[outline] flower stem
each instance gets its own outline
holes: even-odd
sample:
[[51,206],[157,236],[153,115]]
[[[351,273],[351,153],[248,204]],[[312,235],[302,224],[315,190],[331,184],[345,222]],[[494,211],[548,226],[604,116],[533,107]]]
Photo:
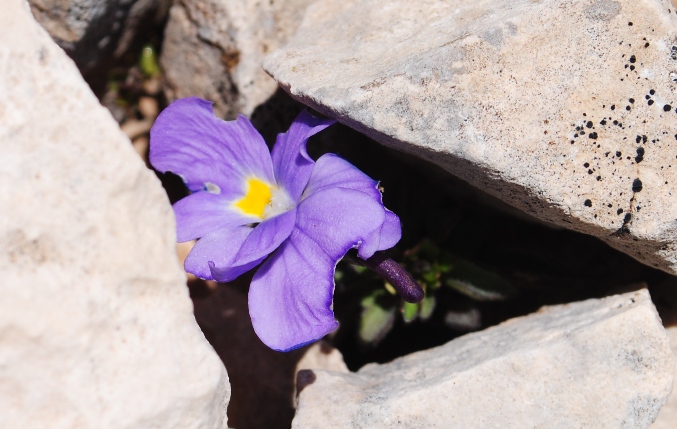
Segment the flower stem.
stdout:
[[351,261],[365,266],[389,282],[397,291],[400,296],[406,301],[412,303],[418,303],[424,298],[425,294],[422,288],[404,268],[396,262],[390,258],[383,252],[379,251],[365,261],[360,258],[346,257]]

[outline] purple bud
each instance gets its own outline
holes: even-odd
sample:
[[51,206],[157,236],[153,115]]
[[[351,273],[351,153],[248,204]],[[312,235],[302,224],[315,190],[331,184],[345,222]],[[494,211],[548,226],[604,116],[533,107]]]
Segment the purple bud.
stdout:
[[411,303],[417,303],[421,301],[425,295],[422,288],[405,269],[393,260],[389,258],[382,252],[377,252],[371,257],[364,261],[365,266],[372,270],[390,283],[404,300]]

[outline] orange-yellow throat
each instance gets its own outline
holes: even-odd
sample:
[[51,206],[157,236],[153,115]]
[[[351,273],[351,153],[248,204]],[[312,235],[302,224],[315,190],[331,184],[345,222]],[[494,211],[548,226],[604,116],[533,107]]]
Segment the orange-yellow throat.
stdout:
[[244,197],[233,204],[247,215],[255,216],[262,219],[264,214],[265,208],[271,203],[272,195],[272,189],[270,185],[256,178],[251,178],[247,180],[247,191]]

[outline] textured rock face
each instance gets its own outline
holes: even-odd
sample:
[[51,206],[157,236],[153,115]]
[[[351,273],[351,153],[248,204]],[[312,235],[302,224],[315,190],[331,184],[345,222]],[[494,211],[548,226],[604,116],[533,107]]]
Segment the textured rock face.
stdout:
[[0,265],[2,271],[0,313],[0,428],[223,428],[230,390],[225,369],[197,326],[185,285],[185,278],[174,253],[175,233],[171,208],[157,178],[146,169],[108,112],[98,103],[73,63],[33,19],[28,4],[19,0],[5,0],[0,20],[0,141],[3,162],[0,167]]
[[264,55],[287,41],[299,24],[306,7],[314,0],[282,0],[273,2],[254,0],[241,1],[229,0],[181,0],[171,9],[169,21],[166,29],[161,61],[169,87],[167,93],[170,100],[188,96],[198,96],[215,101],[215,110],[219,116],[233,119],[238,113],[251,114],[256,107],[273,95],[277,88],[277,83],[262,70],[261,63]]
[[[429,428],[440,427],[517,428],[536,427],[559,428],[584,427],[607,428],[646,428],[655,418],[671,390],[673,361],[668,339],[646,290],[561,306],[547,307],[532,315],[510,320],[496,327],[462,337],[440,347],[406,356],[384,365],[369,364],[353,375],[317,370],[301,392],[293,428]],[[336,412],[336,404],[341,404],[341,412]]]
[[[665,404],[661,409],[656,421],[650,426],[650,429],[674,429],[677,424],[677,387],[673,384],[672,392]],[[673,356],[677,357],[677,326],[673,326],[666,328],[672,346]],[[673,382],[673,383],[677,383],[677,376]],[[677,366],[675,366],[675,372],[677,372]]]
[[113,54],[122,55],[129,46],[137,31],[141,21],[154,13],[159,21],[166,15],[171,0],[28,0],[35,17],[57,42],[73,59],[81,70],[86,73]]
[[310,7],[292,43],[268,56],[263,66],[295,97],[383,143],[434,162],[472,184],[541,219],[598,237],[646,264],[677,274],[677,199],[673,194],[677,179],[677,13],[668,0],[542,0],[472,0],[453,2],[396,0],[385,6],[379,0],[326,0]]

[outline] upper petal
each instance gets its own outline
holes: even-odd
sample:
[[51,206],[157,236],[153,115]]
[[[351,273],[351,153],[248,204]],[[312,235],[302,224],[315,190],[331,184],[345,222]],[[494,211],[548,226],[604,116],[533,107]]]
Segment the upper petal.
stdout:
[[392,247],[401,239],[401,227],[399,219],[394,213],[384,207],[382,203],[382,195],[378,188],[378,182],[372,179],[347,161],[333,154],[325,154],[318,159],[313,170],[307,186],[304,192],[304,198],[319,193],[332,189],[349,189],[361,192],[371,198],[371,205],[377,204],[383,211],[384,221],[380,228],[376,229],[369,234],[358,249],[358,255],[365,260],[379,250],[384,250]]
[[252,218],[243,214],[238,210],[234,210],[231,206],[230,201],[222,195],[199,191],[180,200],[173,205],[176,218],[177,236],[177,242],[184,242],[203,237],[208,233],[220,229],[248,224],[253,222]]
[[385,220],[384,210],[370,195],[350,189],[331,188],[307,197],[298,207],[296,227],[289,238],[261,267],[253,278],[249,293],[249,309],[255,331],[261,340],[272,349],[285,351],[293,349],[318,339],[337,327],[331,307],[334,284],[333,276],[336,263],[349,249],[369,240],[375,230],[380,230]]
[[184,267],[187,271],[201,278],[223,282],[231,281],[258,264],[281,244],[290,234],[294,226],[296,211],[292,210],[270,219],[263,221],[254,228],[247,226],[240,226],[225,228],[211,232],[198,241],[185,260]]
[[367,194],[380,201],[382,196],[378,188],[378,182],[372,179],[352,164],[338,156],[334,154],[329,153],[321,156],[316,163],[304,193],[305,197],[306,196],[332,188],[340,188],[353,189]]
[[244,177],[254,176],[274,184],[274,177],[271,159],[266,144],[261,136],[244,116],[239,116],[237,120],[226,122],[214,116],[211,102],[195,97],[176,100],[160,114],[151,130],[150,162],[158,170],[164,172],[170,171],[181,176],[191,191],[204,190],[207,183],[214,183],[220,188],[220,192],[230,199],[242,194]]
[[316,118],[306,111],[302,111],[294,121],[287,132],[278,135],[272,153],[275,176],[279,185],[283,186],[291,198],[295,201],[299,200],[311,174],[314,162],[307,153],[306,147],[307,141],[310,137],[326,128],[336,121]]

